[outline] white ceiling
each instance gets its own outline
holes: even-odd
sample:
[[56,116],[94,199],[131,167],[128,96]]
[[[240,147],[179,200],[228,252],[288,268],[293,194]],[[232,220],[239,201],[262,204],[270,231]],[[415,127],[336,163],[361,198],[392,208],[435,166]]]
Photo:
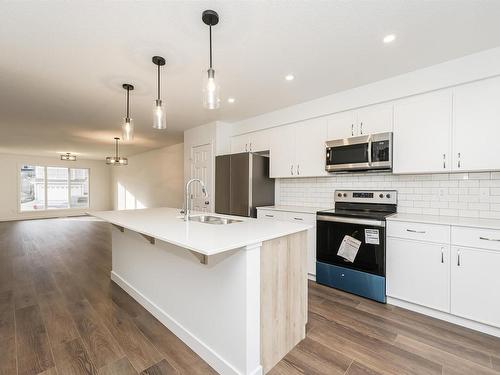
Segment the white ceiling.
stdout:
[[[119,125],[125,109],[125,92],[120,85],[126,81],[137,86],[131,97],[131,111],[137,128],[135,142],[124,146],[124,153],[129,155],[181,141],[183,130],[214,120],[234,121],[326,95],[500,45],[500,1],[455,0],[292,1],[37,1],[0,1],[0,152],[52,155],[68,151],[80,154],[82,158],[101,158],[113,152],[112,138],[120,134]],[[208,111],[201,107],[202,77],[208,65],[208,30],[201,20],[202,11],[209,8],[216,10],[222,19],[214,29],[214,65],[221,87],[222,105],[218,111]],[[157,53],[167,59],[165,93],[168,115],[168,131],[151,129],[151,114],[155,94],[156,72],[150,58]],[[387,33],[394,33],[398,36],[394,44],[384,45],[381,40]],[[283,77],[290,72],[297,76],[293,82],[286,82]],[[226,102],[229,96],[237,98],[233,105]]]

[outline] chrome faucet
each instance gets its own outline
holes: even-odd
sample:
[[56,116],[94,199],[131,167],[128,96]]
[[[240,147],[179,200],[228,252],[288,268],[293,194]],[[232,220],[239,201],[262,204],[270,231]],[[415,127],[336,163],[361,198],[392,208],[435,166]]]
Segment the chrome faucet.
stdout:
[[184,221],[188,221],[189,219],[191,209],[190,208],[190,204],[191,200],[190,197],[190,193],[189,191],[191,183],[195,182],[195,181],[200,183],[202,188],[202,193],[204,194],[204,198],[207,199],[208,197],[208,193],[205,185],[204,182],[199,179],[195,178],[190,180],[186,183],[185,195],[184,214]]

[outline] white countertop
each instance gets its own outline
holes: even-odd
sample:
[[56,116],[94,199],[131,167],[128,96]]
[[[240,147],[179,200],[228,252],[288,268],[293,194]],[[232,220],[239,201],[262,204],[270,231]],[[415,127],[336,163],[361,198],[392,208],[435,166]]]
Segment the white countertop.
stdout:
[[[234,249],[299,232],[312,228],[306,224],[278,221],[259,220],[257,219],[215,214],[210,213],[209,215],[232,218],[243,221],[242,222],[223,225],[210,224],[191,221],[187,222],[183,221],[179,209],[169,208],[155,208],[149,209],[89,212],[88,214],[133,231],[206,255],[213,255]],[[193,212],[192,215],[199,215],[204,214],[199,212]]]
[[496,229],[500,230],[500,220],[496,219],[474,218],[464,217],[446,216],[428,215],[414,214],[398,213],[386,218],[387,221],[394,221],[413,222],[435,224],[459,226],[492,229]]
[[282,211],[288,212],[305,213],[316,214],[317,211],[320,211],[333,208],[333,207],[326,208],[324,207],[314,207],[292,206],[280,205],[277,205],[273,206],[269,206],[257,207],[257,209],[269,210]]

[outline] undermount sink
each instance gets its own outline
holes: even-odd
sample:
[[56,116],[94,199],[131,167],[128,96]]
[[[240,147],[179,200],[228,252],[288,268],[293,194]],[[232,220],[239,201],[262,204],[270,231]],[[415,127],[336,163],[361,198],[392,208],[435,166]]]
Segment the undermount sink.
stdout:
[[202,215],[198,216],[192,216],[188,219],[191,221],[195,221],[203,223],[221,225],[242,222],[242,220],[233,219],[215,216],[205,215]]

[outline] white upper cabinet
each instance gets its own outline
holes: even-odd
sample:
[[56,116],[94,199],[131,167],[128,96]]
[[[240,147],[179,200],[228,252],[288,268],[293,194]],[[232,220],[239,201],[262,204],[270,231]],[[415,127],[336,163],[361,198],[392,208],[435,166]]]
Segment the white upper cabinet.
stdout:
[[328,126],[327,136],[328,140],[340,139],[355,136],[387,132],[393,131],[393,105],[390,103],[370,106],[355,110],[337,113],[332,115],[327,118]]
[[254,152],[270,150],[270,141],[271,129],[264,129],[266,130],[257,131],[236,136],[231,137],[231,153]]
[[274,128],[271,136],[270,159],[270,177],[274,178],[287,177],[294,177],[296,173],[295,168],[295,152],[296,148],[295,139],[295,125],[288,125]]
[[451,146],[452,94],[450,90],[442,90],[412,97],[395,102],[394,107],[394,132],[393,173],[422,173],[445,172],[451,170]]
[[327,136],[328,140],[332,140],[346,138],[357,135],[358,131],[356,121],[356,111],[347,111],[338,113],[328,116],[327,121]]
[[309,177],[326,175],[325,166],[325,144],[327,137],[327,123],[325,118],[320,118],[309,120],[290,125],[275,128],[271,136],[270,163],[270,174],[272,178],[287,177]]
[[296,153],[295,157],[296,169],[296,175],[300,177],[310,177],[326,175],[325,166],[325,143],[327,139],[327,123],[325,117],[301,122],[295,125],[295,135],[296,139],[295,143]]
[[500,139],[500,77],[498,77],[460,86],[455,88],[453,94],[453,117],[454,123],[453,146],[453,170],[458,171],[487,170],[500,170],[500,161],[498,140]]
[[247,152],[248,150],[248,142],[249,144],[248,138],[248,134],[242,134],[244,135],[240,135],[231,137],[231,153],[236,153]]
[[388,104],[380,104],[362,108],[357,111],[357,123],[358,135],[372,134],[388,132],[393,132],[393,103]]

